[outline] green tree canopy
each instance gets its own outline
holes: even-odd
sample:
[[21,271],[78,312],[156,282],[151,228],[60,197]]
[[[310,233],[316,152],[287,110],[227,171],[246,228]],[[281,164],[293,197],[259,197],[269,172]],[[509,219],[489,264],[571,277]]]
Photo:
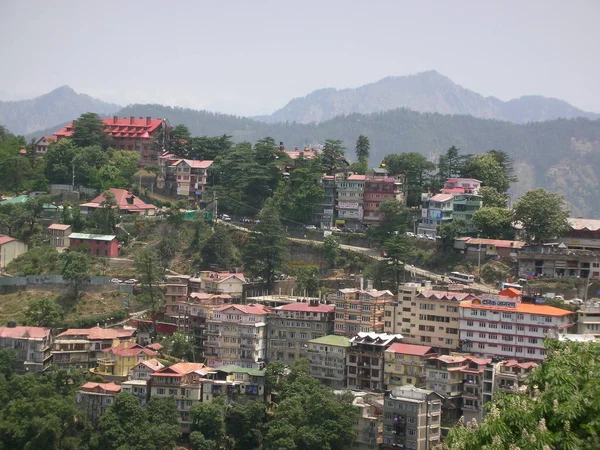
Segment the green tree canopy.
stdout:
[[316,295],[318,289],[320,272],[318,267],[314,266],[304,266],[296,269],[294,274],[296,278],[296,288],[299,294],[299,295],[303,295],[304,292],[306,292],[308,296],[312,296]]
[[54,298],[42,297],[41,298],[33,299],[28,302],[28,307],[24,314],[28,325],[34,326],[54,328],[59,326],[62,322],[64,318],[64,311],[62,307]]
[[370,154],[370,142],[367,136],[361,134],[358,138],[356,142],[355,148],[357,160],[367,162],[369,158]]
[[513,223],[514,219],[512,211],[504,208],[492,207],[485,207],[473,213],[473,221],[477,228],[478,236],[482,238],[499,239],[506,239],[510,240],[514,239],[514,232]]
[[527,242],[545,242],[560,237],[570,228],[567,219],[570,213],[565,207],[563,198],[558,194],[552,193],[542,189],[535,189],[524,194],[514,206],[514,210],[515,220],[522,225],[524,233],[524,237]]
[[321,160],[323,167],[327,174],[332,175],[341,171],[349,166],[348,162],[345,158],[345,149],[340,140],[326,139],[321,155]]
[[143,287],[144,293],[149,303],[152,319],[152,334],[156,338],[156,326],[158,309],[162,294],[159,288],[158,284],[161,279],[161,271],[159,262],[159,258],[154,248],[147,246],[138,250],[134,256],[134,265]]
[[341,249],[340,245],[339,240],[337,236],[331,235],[325,237],[323,243],[323,257],[328,263],[331,268],[335,268],[339,259],[341,256]]
[[79,252],[72,251],[70,252],[61,254],[60,257],[63,262],[63,265],[61,273],[64,280],[69,281],[76,297],[78,296],[81,285],[90,280],[90,271],[91,263],[89,255]]
[[508,204],[508,199],[507,194],[499,192],[496,188],[489,186],[482,186],[479,191],[479,193],[482,197],[483,207],[490,207],[507,208]]
[[369,238],[374,240],[380,244],[382,244],[394,235],[400,233],[405,233],[408,211],[404,204],[397,200],[393,199],[389,200],[385,200],[381,202],[377,211],[381,216],[380,221],[375,225],[368,227],[367,234]]
[[415,152],[394,154],[387,155],[384,159],[384,164],[389,173],[393,175],[404,175],[404,185],[406,192],[408,206],[419,206],[421,203],[421,194],[428,191],[431,187],[431,179],[436,166],[433,162],[427,160],[425,156]]
[[105,150],[110,146],[111,139],[105,130],[105,126],[100,117],[95,113],[83,113],[78,119],[73,122],[73,133],[71,139],[74,145],[80,148],[97,145],[98,146]]
[[487,153],[469,157],[466,161],[461,172],[461,176],[467,178],[473,178],[481,181],[482,185],[495,188],[500,193],[505,194],[508,190],[510,186],[510,181],[505,172],[504,168],[492,154]]
[[441,238],[443,245],[445,249],[449,249],[453,248],[455,239],[468,233],[468,227],[466,221],[463,219],[455,219],[450,222],[444,224],[438,227],[437,232],[437,236]]
[[225,225],[217,223],[214,228],[214,232],[210,236],[205,242],[201,250],[202,260],[202,265],[204,269],[208,269],[228,271],[237,266],[240,260],[240,254],[232,239],[230,229]]

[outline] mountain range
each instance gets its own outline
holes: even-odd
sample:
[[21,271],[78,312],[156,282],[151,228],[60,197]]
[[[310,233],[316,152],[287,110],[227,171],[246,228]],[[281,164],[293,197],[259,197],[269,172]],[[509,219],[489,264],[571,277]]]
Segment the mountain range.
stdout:
[[27,134],[65,122],[69,122],[83,113],[92,111],[102,115],[110,115],[121,108],[121,106],[104,102],[91,97],[85,94],[79,94],[67,86],[62,86],[48,93],[32,99],[15,101],[0,101],[0,124],[16,134]]
[[518,123],[526,123],[565,118],[585,117],[592,119],[600,119],[600,114],[582,111],[561,100],[539,96],[525,96],[505,102],[494,97],[486,97],[457,85],[447,77],[433,70],[408,76],[388,77],[374,83],[351,89],[336,89],[330,88],[317,90],[301,98],[295,98],[282,108],[269,115],[256,116],[255,119],[270,123],[285,122],[309,123],[325,121],[341,115],[356,113],[368,114],[382,112],[399,108],[406,108],[419,112],[433,112],[445,114],[471,115],[478,118],[503,120]]

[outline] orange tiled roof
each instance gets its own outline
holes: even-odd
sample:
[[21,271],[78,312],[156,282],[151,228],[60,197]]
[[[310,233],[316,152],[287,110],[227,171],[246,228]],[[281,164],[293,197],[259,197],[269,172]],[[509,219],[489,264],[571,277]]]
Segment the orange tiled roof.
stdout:
[[572,311],[562,309],[546,305],[541,305],[517,302],[516,308],[498,307],[472,304],[470,300],[461,301],[460,308],[468,308],[490,310],[506,311],[520,313],[548,316],[562,317],[573,314]]

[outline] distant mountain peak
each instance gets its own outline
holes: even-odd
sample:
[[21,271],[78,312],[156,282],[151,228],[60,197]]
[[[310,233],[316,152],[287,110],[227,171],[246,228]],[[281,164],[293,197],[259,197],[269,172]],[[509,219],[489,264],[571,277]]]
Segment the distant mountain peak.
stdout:
[[600,118],[600,114],[582,111],[562,100],[540,96],[525,96],[505,102],[493,97],[485,97],[455,83],[449,78],[435,70],[421,72],[404,76],[391,76],[356,88],[340,89],[329,88],[316,90],[303,97],[295,98],[282,108],[269,115],[261,116],[255,119],[271,123],[284,122],[317,123],[331,119],[337,116],[355,113],[367,114],[405,108],[418,112],[458,115],[470,115],[478,118],[502,120],[518,123],[538,122],[560,118],[570,118],[583,117],[593,119]]

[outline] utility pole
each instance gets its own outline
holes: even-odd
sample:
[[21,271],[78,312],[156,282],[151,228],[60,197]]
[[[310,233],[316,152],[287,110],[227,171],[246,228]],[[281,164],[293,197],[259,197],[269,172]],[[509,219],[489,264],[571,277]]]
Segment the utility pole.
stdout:
[[72,191],[75,191],[75,167],[76,166],[72,165]]
[[213,214],[213,224],[216,223],[217,219],[218,207],[218,201],[217,192],[215,189],[214,194],[213,209],[214,207]]

